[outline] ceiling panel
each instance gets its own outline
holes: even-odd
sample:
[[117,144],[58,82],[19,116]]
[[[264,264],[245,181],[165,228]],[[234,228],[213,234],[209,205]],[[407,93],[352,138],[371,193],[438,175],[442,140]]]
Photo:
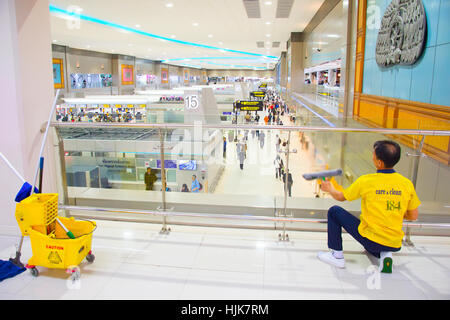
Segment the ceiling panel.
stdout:
[[[276,19],[276,2],[272,1],[272,5],[265,5],[266,1],[259,1],[259,5],[261,18],[248,18],[243,0],[132,0],[122,1],[100,0],[50,0],[50,5],[67,12],[75,12],[84,17],[78,24],[63,15],[52,12],[51,17],[52,36],[55,43],[72,47],[111,53],[118,53],[132,55],[137,57],[157,60],[197,58],[189,61],[203,68],[232,68],[240,61],[239,66],[266,68],[268,60],[256,55],[268,55],[278,57],[286,50],[286,43],[291,32],[301,32],[305,27],[323,2],[323,0],[294,0],[289,18]],[[271,43],[280,41],[281,46],[266,45],[262,48],[258,48],[255,43],[264,39]],[[239,59],[231,63],[225,62],[231,58]],[[241,52],[230,52],[226,50],[233,50]],[[172,7],[166,7],[169,2]]]

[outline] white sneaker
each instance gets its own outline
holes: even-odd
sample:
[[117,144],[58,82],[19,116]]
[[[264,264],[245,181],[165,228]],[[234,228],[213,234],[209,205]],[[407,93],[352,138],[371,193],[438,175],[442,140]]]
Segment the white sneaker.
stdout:
[[318,259],[324,262],[334,266],[338,268],[345,268],[345,260],[344,258],[340,259],[335,258],[332,252],[333,251],[324,252],[320,251],[317,255]]

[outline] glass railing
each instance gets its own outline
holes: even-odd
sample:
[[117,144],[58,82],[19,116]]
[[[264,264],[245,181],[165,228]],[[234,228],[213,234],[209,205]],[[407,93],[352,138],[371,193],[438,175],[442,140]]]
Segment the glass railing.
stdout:
[[[216,122],[212,124],[157,123],[60,122],[54,121],[56,151],[59,156],[60,179],[59,183],[60,205],[68,214],[101,219],[154,222],[166,225],[187,224],[297,230],[324,230],[327,210],[337,202],[320,189],[320,179],[306,180],[304,174],[336,169],[342,169],[342,175],[331,178],[336,187],[346,188],[360,176],[375,172],[372,160],[372,147],[375,140],[394,139],[400,142],[402,149],[401,159],[395,170],[413,181],[421,202],[419,221],[415,225],[421,227],[429,223],[450,224],[450,173],[448,149],[437,157],[433,150],[449,141],[450,131],[438,130],[417,130],[412,123],[410,129],[373,129],[359,125],[343,127],[341,118],[331,126],[318,117],[300,118],[291,119],[292,114],[285,113],[282,117],[283,125],[267,124],[263,121],[233,124]],[[360,211],[360,201],[339,203],[357,216]],[[289,171],[293,183],[284,183],[283,179]],[[422,228],[415,228],[413,232],[424,232]],[[347,124],[354,124],[352,119],[346,119]],[[433,228],[430,233],[443,233]]]

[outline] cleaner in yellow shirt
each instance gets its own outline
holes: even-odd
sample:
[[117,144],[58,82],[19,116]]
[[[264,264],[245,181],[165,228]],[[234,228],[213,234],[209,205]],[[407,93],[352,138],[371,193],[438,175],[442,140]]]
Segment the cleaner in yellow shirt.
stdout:
[[361,198],[361,214],[359,219],[337,205],[332,207],[328,210],[328,246],[332,251],[318,253],[318,259],[340,268],[345,268],[342,244],[342,227],[370,253],[380,259],[380,271],[384,273],[392,273],[392,253],[400,250],[404,234],[402,230],[403,219],[416,220],[418,216],[418,207],[420,203],[412,182],[398,173],[392,168],[400,161],[401,147],[394,141],[383,140],[375,142],[373,153],[373,162],[377,170],[376,173],[361,176],[349,187],[342,192],[335,189],[329,181],[323,181],[321,185],[322,190],[329,193],[337,201],[350,201]]

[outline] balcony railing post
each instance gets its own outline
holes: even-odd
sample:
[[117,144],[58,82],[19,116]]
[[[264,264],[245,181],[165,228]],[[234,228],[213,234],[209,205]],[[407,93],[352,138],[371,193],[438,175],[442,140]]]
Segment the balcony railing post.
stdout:
[[[165,154],[164,141],[165,137],[164,134],[163,129],[159,129],[160,142],[160,146],[161,176],[161,184],[162,202],[161,211],[165,213],[167,211],[166,200],[166,185],[165,162]],[[166,233],[170,231],[170,228],[167,228],[167,217],[164,213],[163,218],[163,225],[161,231],[162,233]]]

